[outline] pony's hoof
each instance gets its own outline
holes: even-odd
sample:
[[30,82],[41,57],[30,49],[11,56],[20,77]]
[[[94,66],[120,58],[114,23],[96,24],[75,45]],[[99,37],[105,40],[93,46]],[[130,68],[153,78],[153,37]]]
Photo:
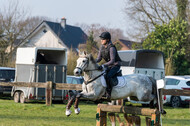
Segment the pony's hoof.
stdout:
[[75,110],[75,114],[77,114],[77,116],[80,112],[80,108],[76,108]]
[[72,112],[70,111],[72,110],[66,110],[66,116],[70,116]]

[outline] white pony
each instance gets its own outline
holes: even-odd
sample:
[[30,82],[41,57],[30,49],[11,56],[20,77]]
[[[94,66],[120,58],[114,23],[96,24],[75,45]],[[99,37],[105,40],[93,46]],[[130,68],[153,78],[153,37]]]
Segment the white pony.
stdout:
[[[67,105],[66,114],[68,117],[71,113],[70,109],[73,102],[76,97],[74,108],[75,108],[75,113],[78,114],[80,113],[80,109],[78,107],[79,98],[82,97],[87,99],[94,100],[94,101],[100,99],[104,95],[106,90],[106,86],[102,84],[102,76],[104,72],[98,70],[98,65],[95,61],[91,54],[82,53],[77,60],[77,65],[75,69],[74,70],[74,74],[79,76],[80,74],[81,76],[83,71],[84,73],[84,82],[82,85],[82,92],[71,98]],[[151,77],[141,74],[130,74],[132,75],[127,75],[119,77],[120,79],[118,80],[122,80],[123,83],[124,84],[120,86],[116,86],[112,88],[111,96],[111,100],[116,100],[126,98],[129,96],[135,96],[141,101],[151,101],[155,100],[157,103],[156,86],[156,80]]]

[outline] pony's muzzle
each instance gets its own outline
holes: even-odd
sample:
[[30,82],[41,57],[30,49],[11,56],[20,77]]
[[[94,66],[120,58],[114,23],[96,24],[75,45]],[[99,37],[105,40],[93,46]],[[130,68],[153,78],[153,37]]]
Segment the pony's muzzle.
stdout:
[[76,68],[74,70],[74,74],[75,76],[79,76],[82,75],[82,71],[80,69]]

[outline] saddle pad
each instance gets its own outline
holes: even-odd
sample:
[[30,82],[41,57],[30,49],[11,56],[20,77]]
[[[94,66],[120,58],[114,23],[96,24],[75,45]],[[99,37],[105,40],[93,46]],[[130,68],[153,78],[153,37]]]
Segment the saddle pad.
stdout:
[[[119,76],[118,78],[117,76],[118,82],[119,83],[115,86],[113,87],[124,87],[127,82],[125,78],[123,76]],[[107,87],[106,81],[104,77],[105,76],[101,76],[101,80],[102,84],[103,87]]]

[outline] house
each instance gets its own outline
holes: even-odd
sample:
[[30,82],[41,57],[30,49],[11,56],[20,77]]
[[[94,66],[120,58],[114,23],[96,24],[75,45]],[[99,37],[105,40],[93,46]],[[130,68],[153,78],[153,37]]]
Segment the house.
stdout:
[[87,37],[87,36],[80,27],[68,25],[66,23],[66,19],[64,18],[62,18],[60,23],[53,22],[49,21],[42,21],[30,34],[26,37],[24,43],[20,46],[25,47],[49,47],[62,48],[64,47],[68,49],[69,51],[71,48],[76,49],[77,49],[79,44],[84,43],[86,43]]
[[120,39],[119,39],[116,41],[112,43],[116,45],[116,48],[118,45],[120,51],[121,50],[131,50],[132,48],[132,44],[138,44],[136,45],[142,44],[140,42],[136,42],[128,40]]

